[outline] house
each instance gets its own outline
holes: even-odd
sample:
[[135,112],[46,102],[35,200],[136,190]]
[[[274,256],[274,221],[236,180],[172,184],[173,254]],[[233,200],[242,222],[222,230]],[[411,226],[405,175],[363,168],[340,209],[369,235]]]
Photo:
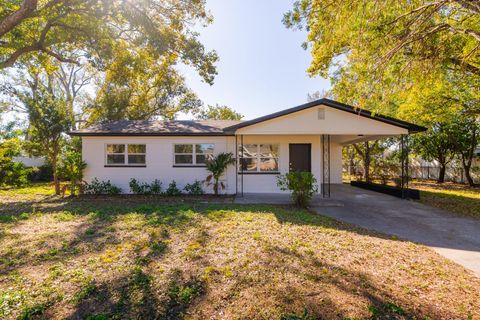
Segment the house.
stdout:
[[96,177],[100,180],[109,180],[125,192],[129,192],[129,182],[131,178],[148,183],[158,178],[165,186],[173,180],[181,187],[196,180],[203,181],[207,175],[204,161],[213,155],[224,152],[231,152],[236,156],[238,166],[230,166],[222,179],[226,187],[224,192],[229,194],[250,193],[281,193],[276,183],[276,175],[292,171],[311,171],[322,186],[319,191],[325,194],[331,183],[342,183],[342,147],[348,144],[394,136],[402,136],[426,130],[424,128],[407,122],[357,109],[325,98],[248,121],[229,121],[217,120],[195,121],[119,121],[96,124],[90,127],[71,132],[71,136],[81,136],[83,158],[87,165],[84,174],[84,180],[89,181]]

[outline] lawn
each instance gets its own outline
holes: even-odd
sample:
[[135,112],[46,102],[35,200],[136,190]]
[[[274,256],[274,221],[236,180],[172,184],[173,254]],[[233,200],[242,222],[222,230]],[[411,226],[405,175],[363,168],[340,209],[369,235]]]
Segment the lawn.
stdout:
[[152,319],[448,319],[480,319],[480,280],[464,269],[423,246],[370,232],[306,211],[284,206],[241,206],[229,204],[212,204],[201,202],[167,203],[161,198],[138,197],[60,198],[38,191],[34,198],[25,189],[18,193],[0,192],[1,217],[0,230],[0,318],[15,319]]
[[421,202],[428,205],[444,209],[459,215],[471,217],[480,218],[480,188],[472,188],[466,185],[447,182],[443,184],[438,184],[434,181],[413,181],[411,185],[414,188],[421,190]]

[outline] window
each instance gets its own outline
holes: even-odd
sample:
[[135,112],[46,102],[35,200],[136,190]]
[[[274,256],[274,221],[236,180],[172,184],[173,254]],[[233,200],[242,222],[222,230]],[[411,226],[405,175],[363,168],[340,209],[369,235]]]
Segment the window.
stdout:
[[107,144],[106,149],[106,164],[114,166],[117,165],[129,165],[133,166],[144,165],[146,164],[146,144]]
[[246,145],[241,146],[239,151],[240,163],[240,171],[245,172],[279,172],[278,161],[278,144],[246,144]]
[[201,166],[205,165],[206,160],[210,159],[213,155],[214,149],[214,144],[174,144],[174,165],[192,165]]

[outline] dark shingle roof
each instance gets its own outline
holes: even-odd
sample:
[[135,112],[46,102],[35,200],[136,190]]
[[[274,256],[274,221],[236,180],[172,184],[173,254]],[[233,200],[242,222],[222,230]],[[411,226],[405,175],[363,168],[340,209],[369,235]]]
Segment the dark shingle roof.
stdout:
[[163,135],[161,136],[196,135],[233,135],[233,131],[223,130],[227,128],[238,124],[242,121],[224,120],[200,120],[196,121],[188,120],[156,121],[132,120],[121,120],[95,124],[86,128],[81,129],[70,132],[71,135],[80,136],[96,136],[129,135],[150,136]]

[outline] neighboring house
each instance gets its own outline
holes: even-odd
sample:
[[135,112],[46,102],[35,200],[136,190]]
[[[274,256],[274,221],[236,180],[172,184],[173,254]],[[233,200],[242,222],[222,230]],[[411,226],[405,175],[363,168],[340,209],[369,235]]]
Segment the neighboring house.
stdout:
[[210,156],[224,152],[232,152],[237,159],[238,167],[230,166],[223,179],[226,188],[224,192],[229,194],[248,193],[281,193],[276,183],[276,175],[294,170],[311,171],[321,186],[342,182],[342,147],[347,144],[424,131],[423,127],[388,117],[378,115],[327,99],[321,99],[306,104],[248,121],[118,121],[99,124],[72,132],[71,135],[82,137],[82,148],[83,158],[87,164],[84,179],[89,181],[96,177],[100,180],[109,180],[125,192],[129,192],[129,182],[131,178],[146,182],[158,179],[166,186],[174,179],[180,187],[197,180],[203,181],[207,175],[204,163]]
[[15,156],[12,161],[24,164],[27,167],[40,167],[46,164],[46,160],[45,157],[36,157],[19,156]]

